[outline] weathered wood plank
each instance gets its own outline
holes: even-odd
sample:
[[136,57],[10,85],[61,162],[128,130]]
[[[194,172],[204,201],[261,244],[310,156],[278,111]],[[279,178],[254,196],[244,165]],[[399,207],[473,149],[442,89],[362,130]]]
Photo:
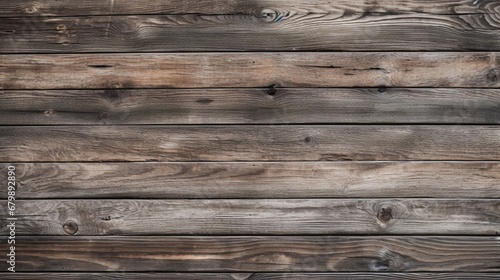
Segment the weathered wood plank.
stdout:
[[19,272],[15,273],[0,273],[0,278],[5,279],[20,280],[31,279],[31,280],[44,279],[88,280],[89,279],[101,280],[118,279],[129,279],[134,280],[139,279],[148,280],[152,279],[173,280],[197,280],[201,279],[212,280],[300,280],[304,279],[321,280],[390,280],[394,279],[407,280],[423,280],[427,279],[432,280],[488,280],[500,278],[500,274],[496,273],[396,273],[364,272],[354,273],[343,273],[339,272],[329,273],[163,273],[159,272],[149,273],[115,273],[111,272],[103,273],[66,273],[62,272],[56,273],[28,273]]
[[223,126],[30,126],[8,126],[0,127],[0,162],[107,161],[277,161],[281,160],[298,161],[385,160],[500,160],[500,126],[390,125],[317,125],[313,126],[293,125],[266,126],[258,125],[225,125]]
[[[22,199],[135,198],[168,199],[195,198],[355,198],[396,198],[400,197],[415,198],[500,198],[500,162],[268,162],[230,162],[228,163],[39,163],[15,164],[18,187],[15,197]],[[7,172],[0,172],[0,182],[7,182]],[[0,164],[0,170],[7,170],[8,164]],[[7,192],[0,192],[0,198],[6,199]]]
[[0,89],[82,89],[119,88],[195,88],[218,87],[352,87],[500,87],[500,57],[495,53],[476,52],[472,53],[394,53],[390,52],[334,53],[311,52],[307,53],[205,53],[161,54],[98,54],[46,55],[0,55],[1,74]]
[[[297,237],[267,237],[18,237],[16,243],[17,271],[155,271],[250,272],[259,271],[263,272],[352,271],[411,271],[431,272],[436,271],[447,272],[451,271],[498,272],[500,268],[500,244],[497,237],[354,237],[332,236]],[[5,271],[8,262],[1,261],[0,269]],[[7,237],[1,236],[2,243]]]
[[466,124],[500,124],[500,91],[496,89],[441,89],[399,88],[349,89],[345,88],[311,89],[270,89],[149,89],[130,90],[120,89],[96,90],[26,90],[0,91],[0,125],[93,124],[247,124],[294,123],[443,123]]
[[[335,51],[372,51],[459,50],[500,51],[500,23],[499,12],[488,14],[483,13],[451,14],[402,13],[396,10],[383,13],[365,11],[358,13],[352,10],[322,11],[313,13],[294,9],[286,10],[279,8],[265,8],[258,11],[242,9],[232,14],[211,14],[190,12],[182,15],[61,17],[37,18],[18,17],[12,18],[0,18],[0,53],[52,53],[87,52],[216,51],[308,51],[312,50]],[[489,1],[490,6],[500,11],[498,2]]]
[[[208,235],[247,235],[270,234],[274,235],[329,234],[419,234],[492,235],[499,234],[500,222],[500,199],[463,199],[459,200],[441,199],[297,199],[274,199],[258,200],[254,199],[166,200],[100,200],[16,200],[17,235],[162,235],[181,235],[185,234]],[[1,220],[7,221],[6,202],[0,213]],[[8,235],[8,227],[3,227],[0,232]]]
[[193,2],[188,2],[180,0],[150,0],[145,2],[139,0],[117,1],[67,0],[47,0],[43,1],[33,0],[20,0],[16,1],[0,0],[1,9],[0,17],[60,16],[102,15],[147,14],[211,14],[215,15],[254,14],[266,9],[277,10],[282,14],[286,12],[304,13],[340,13],[346,11],[353,13],[389,13],[393,14],[414,12],[436,14],[462,14],[485,13],[497,13],[500,4],[494,0],[471,1],[467,0],[441,0],[437,2],[430,2],[426,0],[402,0],[395,2],[391,0],[376,0],[368,2],[359,0],[327,0],[319,1],[297,0],[260,0],[246,1],[220,0],[216,1],[210,0],[200,0]]

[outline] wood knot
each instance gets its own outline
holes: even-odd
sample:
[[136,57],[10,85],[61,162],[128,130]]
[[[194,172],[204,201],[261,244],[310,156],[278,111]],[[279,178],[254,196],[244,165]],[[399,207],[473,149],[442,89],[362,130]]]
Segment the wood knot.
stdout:
[[312,137],[308,136],[306,138],[305,136],[304,142],[308,144],[312,142]]
[[34,6],[28,7],[25,9],[26,13],[31,14],[36,13],[39,9],[37,5],[32,5]]
[[377,217],[377,219],[383,223],[387,223],[388,222],[392,219],[393,219],[392,210],[391,208],[383,208],[378,212]]
[[71,235],[75,235],[78,231],[78,226],[76,222],[69,220],[71,221],[67,221],[63,226],[63,230],[66,234]]
[[277,92],[276,86],[277,86],[276,84],[272,84],[267,88],[269,89],[265,92],[270,96],[275,96]]
[[49,116],[54,114],[55,113],[53,109],[50,109],[45,111],[42,113],[46,116]]
[[493,69],[489,71],[487,75],[487,79],[490,81],[495,82],[498,80],[498,75],[499,77],[497,70],[495,69]]
[[62,32],[67,30],[66,26],[64,24],[60,24],[55,28],[59,31]]
[[283,15],[277,11],[270,9],[263,9],[260,13],[260,17],[263,21],[268,22],[276,22],[280,21],[283,17]]

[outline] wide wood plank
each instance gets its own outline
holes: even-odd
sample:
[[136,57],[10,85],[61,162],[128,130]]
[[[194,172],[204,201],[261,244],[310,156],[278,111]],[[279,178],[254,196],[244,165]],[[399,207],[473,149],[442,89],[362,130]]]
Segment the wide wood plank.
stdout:
[[145,2],[139,0],[117,1],[69,0],[47,0],[43,1],[33,0],[20,0],[16,1],[0,0],[1,9],[0,17],[59,16],[100,15],[147,14],[212,14],[216,15],[251,14],[267,9],[273,9],[280,12],[313,13],[339,13],[343,11],[348,11],[352,13],[390,13],[394,14],[414,12],[436,14],[463,14],[486,13],[497,13],[500,4],[494,0],[471,1],[467,0],[441,0],[437,2],[430,2],[426,0],[402,0],[395,2],[391,0],[376,0],[372,1],[352,0],[324,0],[320,1],[300,0],[264,0],[242,1],[220,0],[216,1],[210,0],[201,0],[190,2],[179,0],[150,0]]
[[[16,198],[26,199],[131,198],[170,199],[197,198],[356,198],[413,197],[442,198],[500,198],[500,162],[268,162],[229,162],[227,163],[37,163],[15,164],[17,184]],[[0,164],[0,182],[7,182],[7,168],[10,164]],[[0,198],[5,199],[8,193],[0,191]]]
[[274,89],[149,89],[130,90],[122,89],[94,90],[0,90],[0,125],[101,124],[242,124],[299,123],[440,123],[469,124],[500,124],[500,91],[496,89],[453,89],[387,88],[359,89],[337,88],[296,89],[292,88]]
[[0,55],[0,89],[82,89],[127,88],[163,88],[250,87],[299,87],[484,87],[500,87],[500,56],[495,53],[476,52],[472,53],[396,53],[388,52],[334,53],[310,52],[308,53],[212,53],[158,54],[90,54],[56,55]]
[[[357,51],[376,50],[380,51],[451,50],[465,50],[496,51],[500,50],[500,20],[498,10],[495,14],[473,13],[464,14],[408,13],[400,13],[397,9],[383,13],[373,12],[368,7],[361,13],[351,10],[321,11],[312,13],[294,8],[288,10],[278,7],[256,10],[243,8],[231,14],[211,14],[190,12],[182,15],[134,16],[109,16],[28,18],[24,17],[8,18],[0,18],[0,53],[48,53],[85,52],[218,51],[307,51],[311,50],[338,51]],[[500,10],[498,2],[489,1],[490,6]]]
[[412,126],[404,125],[317,125],[313,126],[287,125],[270,126],[252,125],[239,126],[226,125],[224,126],[83,126],[6,126],[0,127],[0,162],[107,161],[277,161],[281,160],[292,161],[297,160],[308,161],[387,160],[500,160],[500,126],[450,126],[436,125],[432,126],[416,125]]
[[[464,199],[460,200],[430,199],[277,199],[257,200],[253,199],[223,200],[103,200],[16,200],[16,235],[173,235],[192,234],[201,235],[243,235],[270,234],[274,235],[299,234],[447,234],[473,235],[494,235],[499,233],[500,223],[500,199]],[[7,223],[7,204],[2,202],[1,219]],[[3,227],[0,232],[7,235],[9,231],[9,227]]]
[[420,280],[424,279],[435,280],[488,280],[500,278],[500,274],[496,273],[396,273],[364,272],[354,273],[343,273],[339,272],[327,273],[163,273],[159,272],[147,273],[116,273],[111,272],[103,273],[78,273],[80,272],[67,273],[61,272],[57,273],[28,273],[18,272],[16,273],[0,273],[0,278],[4,279],[21,280],[29,279],[33,280],[44,279],[86,280],[90,279],[103,280],[117,279],[132,280],[140,279],[145,280],[155,279],[170,280],[198,280],[202,279],[211,280],[300,280],[304,279],[319,280],[390,280],[394,279],[407,280]]
[[[436,271],[455,271],[496,272],[500,271],[500,244],[497,237],[354,237],[332,236],[296,237],[289,236],[273,237],[170,237],[17,237],[16,242],[16,271],[152,271],[249,272],[260,271],[264,272],[323,271],[374,271],[378,272],[399,271],[431,272]],[[0,270],[6,271],[7,262],[1,261]],[[0,237],[3,243],[6,237]]]

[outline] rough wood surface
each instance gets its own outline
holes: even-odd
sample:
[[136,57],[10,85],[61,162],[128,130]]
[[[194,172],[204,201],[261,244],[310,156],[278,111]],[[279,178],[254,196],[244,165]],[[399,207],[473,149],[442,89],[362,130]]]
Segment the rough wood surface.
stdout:
[[[353,198],[415,197],[440,198],[500,198],[500,163],[496,162],[248,162],[226,162],[224,163],[39,163],[15,164],[18,186],[16,195],[18,199],[29,199],[130,198],[172,199],[193,198]],[[0,172],[0,182],[7,182],[7,172]],[[0,164],[0,170],[7,170],[8,164]],[[8,193],[0,191],[0,198],[5,199]]]
[[[459,271],[500,272],[500,244],[497,237],[356,237],[328,236],[234,237],[118,237],[18,237],[16,245],[18,260],[17,267],[19,271],[150,271],[251,272],[258,271],[265,272],[298,271],[302,272],[351,271],[367,271],[385,272],[389,271],[442,272]],[[5,271],[7,263],[3,261],[0,265],[0,269]],[[2,242],[7,238],[2,236]]]
[[59,16],[100,15],[149,14],[207,14],[218,15],[253,14],[261,12],[266,9],[277,10],[282,14],[286,12],[292,12],[305,14],[310,13],[320,14],[325,13],[341,13],[347,11],[351,13],[388,13],[392,14],[403,13],[426,13],[439,15],[444,14],[460,14],[498,13],[499,3],[494,0],[473,1],[469,0],[442,0],[438,2],[425,0],[401,0],[396,2],[391,0],[376,0],[372,1],[352,0],[324,0],[320,1],[300,0],[252,0],[248,1],[238,0],[201,0],[190,2],[179,0],[156,0],[142,1],[138,0],[116,1],[70,0],[20,0],[16,1],[0,0],[1,9],[0,17]]
[[[500,56],[493,52],[437,53],[433,52],[420,53],[367,52],[355,53],[341,52],[337,53],[309,52],[305,53],[217,53],[135,54],[82,54],[60,55],[0,55],[0,89],[69,89],[164,88],[251,87],[320,87],[470,87],[500,87]],[[111,91],[108,98],[115,101],[118,96]]]
[[[101,200],[17,200],[16,207],[17,220],[16,235],[173,235],[193,234],[200,235],[249,235],[270,234],[274,235],[341,234],[409,234],[498,235],[500,226],[500,200],[496,199],[362,199],[261,199],[184,200]],[[8,217],[5,205],[0,212],[2,217]],[[3,227],[0,232],[8,235],[9,228]]]
[[147,273],[119,273],[115,272],[99,273],[66,273],[62,272],[56,273],[0,273],[0,278],[4,279],[19,280],[32,279],[30,280],[47,279],[84,280],[94,279],[99,280],[121,279],[130,280],[135,280],[139,279],[146,280],[154,279],[171,280],[198,280],[202,279],[209,280],[300,280],[304,279],[321,280],[390,280],[395,279],[408,280],[488,280],[500,278],[500,274],[496,273],[384,273],[376,272],[342,273],[338,272],[328,273],[163,273],[159,272]]
[[0,125],[101,124],[242,124],[301,123],[405,123],[500,124],[500,91],[496,89],[451,89],[387,88],[357,89],[342,88],[314,89],[271,89],[150,89],[128,90],[124,89],[104,90],[24,90],[0,91]]
[[284,160],[289,161],[300,160],[304,161],[385,160],[500,160],[500,126],[388,125],[317,125],[313,126],[291,125],[263,126],[249,125],[241,126],[226,125],[222,126],[44,126],[0,126],[0,162],[106,161],[273,161]]
[[[178,15],[132,16],[46,17],[28,18],[24,17],[8,18],[0,18],[0,53],[52,53],[85,52],[220,51],[305,51],[314,50],[335,51],[342,50],[355,51],[378,50],[384,51],[447,50],[478,50],[485,51],[500,50],[500,12],[493,14],[480,13],[456,14],[445,14],[412,12],[408,13],[395,10],[382,13],[367,11],[360,12],[346,10],[310,12],[293,9],[286,10],[278,8],[264,8],[259,11],[243,9],[231,14],[221,14],[191,13]],[[489,1],[490,6],[500,11],[500,4]]]

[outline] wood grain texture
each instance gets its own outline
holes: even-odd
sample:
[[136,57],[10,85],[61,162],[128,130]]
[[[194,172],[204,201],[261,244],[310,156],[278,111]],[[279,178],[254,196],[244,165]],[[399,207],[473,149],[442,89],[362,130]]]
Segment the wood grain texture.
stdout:
[[106,161],[295,161],[396,160],[500,160],[500,126],[449,126],[437,125],[432,126],[412,125],[317,125],[313,126],[291,125],[268,126],[252,125],[240,126],[226,125],[224,126],[83,126],[8,126],[0,127],[0,162]]
[[[225,163],[38,163],[16,164],[17,192],[15,196],[19,199],[71,199],[92,198],[96,199],[139,198],[161,199],[206,198],[354,198],[396,198],[400,197],[415,198],[500,198],[500,163],[495,162],[254,162],[229,162]],[[0,172],[0,182],[7,182],[7,172]],[[0,164],[0,170],[7,170],[8,164]],[[0,198],[5,199],[8,193],[0,191]]]
[[[274,237],[264,236],[260,237],[19,237],[16,247],[18,254],[17,271],[131,271],[218,272],[258,272],[290,272],[365,271],[384,272],[391,271],[410,272],[446,272],[455,271],[498,272],[500,268],[500,244],[497,237],[354,237],[332,236],[297,237],[287,236]],[[3,260],[0,264],[0,269],[5,271],[7,263]],[[2,243],[6,237],[1,236]]]
[[342,273],[338,272],[328,273],[163,273],[159,272],[147,273],[116,273],[111,272],[103,273],[66,273],[62,272],[56,273],[26,273],[19,272],[15,273],[0,273],[0,278],[4,279],[19,280],[32,279],[30,280],[47,279],[84,280],[92,279],[99,280],[121,279],[128,280],[144,279],[143,280],[157,279],[168,280],[198,280],[202,279],[209,280],[300,280],[304,279],[321,280],[390,280],[395,279],[408,280],[488,280],[500,278],[500,274],[496,273],[382,273],[378,272],[354,273]]
[[[204,200],[199,199],[193,200],[101,200],[17,200],[16,207],[17,220],[16,235],[127,235],[182,235],[186,234],[205,235],[258,235],[357,234],[397,234],[498,235],[500,227],[500,199],[466,199],[460,200],[428,199],[282,199],[250,200],[246,199]],[[6,202],[1,212],[1,217],[7,217]],[[4,226],[0,232],[7,235],[10,230]]]
[[260,12],[265,9],[275,9],[281,12],[312,13],[340,13],[346,11],[353,13],[409,13],[413,12],[435,14],[455,14],[494,13],[498,12],[499,6],[498,2],[494,0],[473,1],[469,0],[442,0],[438,2],[425,0],[401,0],[396,2],[389,0],[362,1],[358,0],[325,0],[319,1],[297,0],[254,0],[250,1],[232,0],[200,0],[193,2],[188,2],[180,0],[150,0],[146,2],[138,0],[118,1],[64,0],[20,0],[16,1],[0,0],[1,9],[0,17],[61,16],[100,15],[149,14],[210,14],[214,15],[249,14]]
[[432,53],[405,53],[383,52],[340,53],[308,52],[306,53],[211,53],[157,54],[83,54],[61,55],[0,55],[0,89],[82,89],[131,88],[181,88],[236,87],[425,87],[500,87],[500,56],[493,52],[455,53],[446,52]]
[[396,10],[384,13],[364,11],[360,14],[352,10],[323,11],[319,13],[292,9],[286,10],[279,8],[264,8],[259,11],[242,9],[232,14],[220,14],[192,13],[177,15],[157,15],[68,17],[0,18],[0,53],[57,53],[80,52],[136,52],[221,51],[309,51],[313,50],[334,51],[412,51],[421,50],[500,51],[500,6],[498,2],[488,1],[499,12],[492,14],[450,14],[402,13]]
[[285,88],[275,89],[238,89],[150,89],[128,90],[124,89],[90,90],[0,90],[0,125],[7,125],[126,124],[257,124],[332,123],[379,123],[500,124],[500,91],[496,89],[449,89],[389,88],[355,89],[340,88],[292,89]]

